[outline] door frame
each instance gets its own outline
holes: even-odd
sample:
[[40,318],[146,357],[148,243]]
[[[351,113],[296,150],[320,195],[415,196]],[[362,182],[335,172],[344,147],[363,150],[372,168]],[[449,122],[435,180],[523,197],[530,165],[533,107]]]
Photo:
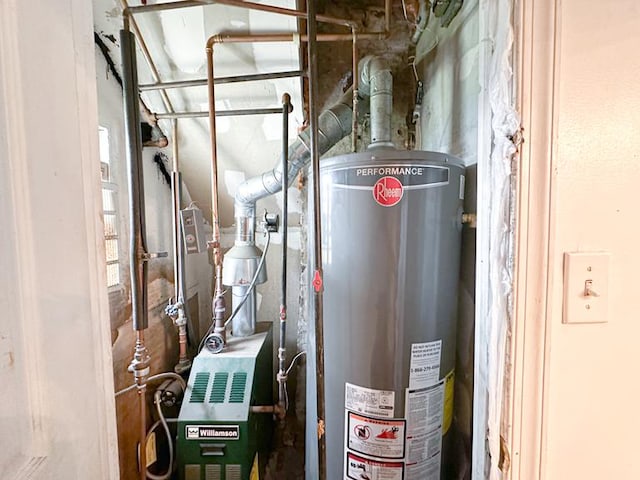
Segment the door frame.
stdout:
[[503,428],[505,439],[505,451],[510,463],[504,478],[530,480],[543,478],[545,412],[548,359],[548,322],[551,316],[550,307],[551,262],[550,251],[554,236],[552,198],[553,187],[554,89],[556,78],[556,63],[557,1],[550,0],[517,0],[514,19],[514,31],[516,38],[515,77],[517,81],[517,108],[521,115],[524,140],[519,156],[517,178],[517,203],[515,215],[514,315],[510,355],[507,372],[507,388],[503,413]]

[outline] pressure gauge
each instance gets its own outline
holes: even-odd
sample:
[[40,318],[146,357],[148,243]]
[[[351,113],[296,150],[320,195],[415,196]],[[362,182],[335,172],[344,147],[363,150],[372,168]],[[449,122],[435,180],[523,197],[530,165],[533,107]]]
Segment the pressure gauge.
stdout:
[[210,352],[215,354],[219,353],[223,350],[225,342],[223,338],[220,334],[216,333],[212,333],[206,338],[205,342],[205,346]]

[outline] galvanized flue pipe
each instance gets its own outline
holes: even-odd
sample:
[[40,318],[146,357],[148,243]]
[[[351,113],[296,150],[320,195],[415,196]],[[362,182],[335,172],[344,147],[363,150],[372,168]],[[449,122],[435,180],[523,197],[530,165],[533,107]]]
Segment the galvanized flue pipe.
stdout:
[[[257,108],[255,109],[227,110],[219,110],[215,112],[216,117],[246,116],[259,115],[281,114],[281,108]],[[175,112],[171,113],[167,112],[162,112],[154,114],[158,120],[163,119],[194,118],[198,118],[209,117],[210,112],[206,111],[200,111],[198,112]]]
[[[215,78],[214,81],[216,85],[268,80],[297,77],[305,75],[305,72],[301,70],[296,70],[292,71],[276,72],[254,74],[222,77]],[[139,92],[165,89],[188,88],[195,87],[206,86],[209,81],[205,78],[200,79],[143,84],[139,85]]]

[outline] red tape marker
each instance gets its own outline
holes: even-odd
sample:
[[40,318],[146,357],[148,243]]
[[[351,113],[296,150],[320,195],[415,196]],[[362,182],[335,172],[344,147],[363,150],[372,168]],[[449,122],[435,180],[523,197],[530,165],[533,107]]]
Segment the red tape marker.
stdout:
[[312,283],[313,286],[316,292],[320,292],[323,286],[323,283],[322,276],[319,270],[316,270],[314,276]]

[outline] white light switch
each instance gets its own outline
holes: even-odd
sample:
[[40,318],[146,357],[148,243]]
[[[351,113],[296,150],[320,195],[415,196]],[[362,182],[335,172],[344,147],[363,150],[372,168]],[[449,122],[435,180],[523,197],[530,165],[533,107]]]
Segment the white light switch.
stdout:
[[589,253],[565,253],[564,260],[564,302],[563,323],[569,324],[578,323],[608,323],[609,297],[609,274],[610,254],[605,252]]

